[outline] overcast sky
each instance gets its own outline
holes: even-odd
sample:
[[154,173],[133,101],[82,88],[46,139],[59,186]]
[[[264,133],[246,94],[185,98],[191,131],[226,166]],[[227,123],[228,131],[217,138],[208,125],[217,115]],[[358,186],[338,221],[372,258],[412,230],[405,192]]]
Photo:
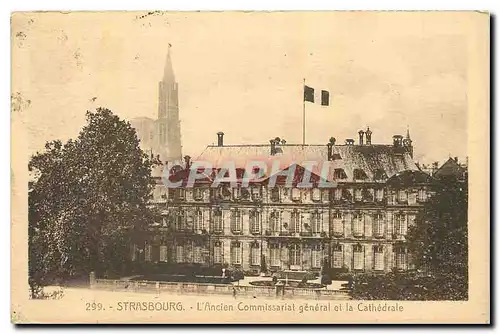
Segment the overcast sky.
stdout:
[[416,158],[422,162],[443,161],[450,155],[464,159],[467,154],[467,111],[468,33],[465,13],[330,13],[167,13],[138,18],[139,13],[18,14],[13,19],[13,91],[22,102],[22,117],[30,132],[29,153],[41,150],[46,140],[74,138],[85,122],[85,110],[102,106],[127,119],[142,116],[156,118],[158,103],[158,82],[162,76],[168,43],[172,44],[172,58],[179,89],[183,153],[196,157],[205,146],[216,142],[216,132],[225,131],[225,143],[267,143],[270,138],[278,136],[286,139],[288,143],[302,143],[302,80],[312,87],[330,91],[331,104],[328,108],[307,103],[306,111],[307,143],[324,145],[332,135],[341,143],[347,138],[357,139],[357,130],[371,126],[373,143],[391,143],[393,134],[405,134],[408,125],[414,142]]

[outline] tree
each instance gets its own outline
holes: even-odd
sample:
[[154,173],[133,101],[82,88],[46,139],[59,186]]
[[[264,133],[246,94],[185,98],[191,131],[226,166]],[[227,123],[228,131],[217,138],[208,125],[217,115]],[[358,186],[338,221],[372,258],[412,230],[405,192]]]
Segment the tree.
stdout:
[[31,186],[29,197],[29,264],[30,286],[34,292],[55,278],[65,278],[72,275],[87,274],[91,270],[95,270],[99,275],[108,270],[117,271],[125,259],[130,259],[128,247],[132,241],[139,241],[146,229],[147,224],[157,217],[147,206],[154,184],[150,173],[155,164],[139,147],[139,143],[134,129],[126,122],[121,120],[108,109],[99,108],[94,112],[87,112],[87,123],[75,140],[69,140],[65,145],[60,141],[47,142],[44,152],[35,154],[29,162],[29,169],[39,171],[40,177]]
[[468,254],[467,222],[468,192],[467,182],[463,182],[453,178],[437,180],[435,195],[426,204],[421,214],[417,217],[415,225],[409,228],[408,235],[409,248],[413,256],[413,260],[417,268],[436,273],[458,273],[463,274],[467,272]]

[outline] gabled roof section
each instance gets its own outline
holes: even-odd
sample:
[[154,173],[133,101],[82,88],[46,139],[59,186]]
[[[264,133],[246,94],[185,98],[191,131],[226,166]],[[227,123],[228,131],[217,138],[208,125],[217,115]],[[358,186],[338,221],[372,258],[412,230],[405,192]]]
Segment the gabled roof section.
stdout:
[[454,176],[459,178],[463,176],[465,172],[465,168],[464,168],[454,159],[450,157],[435,173],[434,175],[435,177],[439,177]]

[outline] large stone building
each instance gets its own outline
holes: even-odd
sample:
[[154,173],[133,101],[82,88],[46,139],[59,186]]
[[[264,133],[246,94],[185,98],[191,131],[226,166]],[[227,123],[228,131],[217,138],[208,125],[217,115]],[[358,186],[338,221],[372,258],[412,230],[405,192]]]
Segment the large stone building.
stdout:
[[[354,271],[371,271],[386,272],[394,269],[405,270],[409,268],[410,259],[405,242],[408,228],[431,193],[431,177],[419,170],[413,159],[413,145],[409,136],[395,135],[391,145],[372,144],[372,131],[359,131],[359,143],[348,138],[344,144],[337,144],[334,137],[325,145],[299,145],[289,144],[278,138],[271,140],[269,144],[255,145],[225,145],[223,133],[218,133],[218,144],[207,146],[197,161],[207,161],[213,164],[215,171],[229,161],[234,162],[240,179],[248,160],[260,160],[269,164],[278,159],[282,169],[295,168],[292,187],[285,186],[285,176],[278,177],[274,187],[269,186],[270,175],[257,182],[250,183],[248,188],[223,183],[211,188],[215,174],[209,173],[191,188],[185,187],[167,189],[162,180],[162,170],[155,171],[158,181],[152,202],[163,212],[163,220],[152,227],[150,240],[144,245],[134,245],[133,258],[147,261],[173,263],[193,263],[203,265],[225,264],[248,271],[259,272],[264,261],[268,271],[287,270],[308,270],[319,271],[322,265]],[[337,184],[332,188],[319,188],[321,177],[314,171],[311,176],[313,187],[308,189],[297,187],[297,182],[304,174],[306,161],[329,162],[331,168],[326,179]],[[171,172],[168,176],[172,181],[186,181],[193,162],[186,156],[185,165]]]
[[166,59],[162,81],[159,82],[158,93],[158,112],[156,120],[146,117],[133,118],[130,123],[136,130],[140,143],[141,148],[145,151],[157,157],[162,161],[167,161],[178,162],[182,161],[181,133],[180,128],[178,91],[178,84],[176,81],[172,65],[170,48]]

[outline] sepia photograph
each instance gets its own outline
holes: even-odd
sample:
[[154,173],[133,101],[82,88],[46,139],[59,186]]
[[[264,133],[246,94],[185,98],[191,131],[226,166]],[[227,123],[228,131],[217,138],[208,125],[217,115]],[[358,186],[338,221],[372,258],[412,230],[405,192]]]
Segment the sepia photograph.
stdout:
[[375,323],[490,323],[489,95],[490,17],[488,12],[332,12],[125,12],[16,12],[11,17],[12,86],[11,91],[12,162],[11,317],[12,323]]

